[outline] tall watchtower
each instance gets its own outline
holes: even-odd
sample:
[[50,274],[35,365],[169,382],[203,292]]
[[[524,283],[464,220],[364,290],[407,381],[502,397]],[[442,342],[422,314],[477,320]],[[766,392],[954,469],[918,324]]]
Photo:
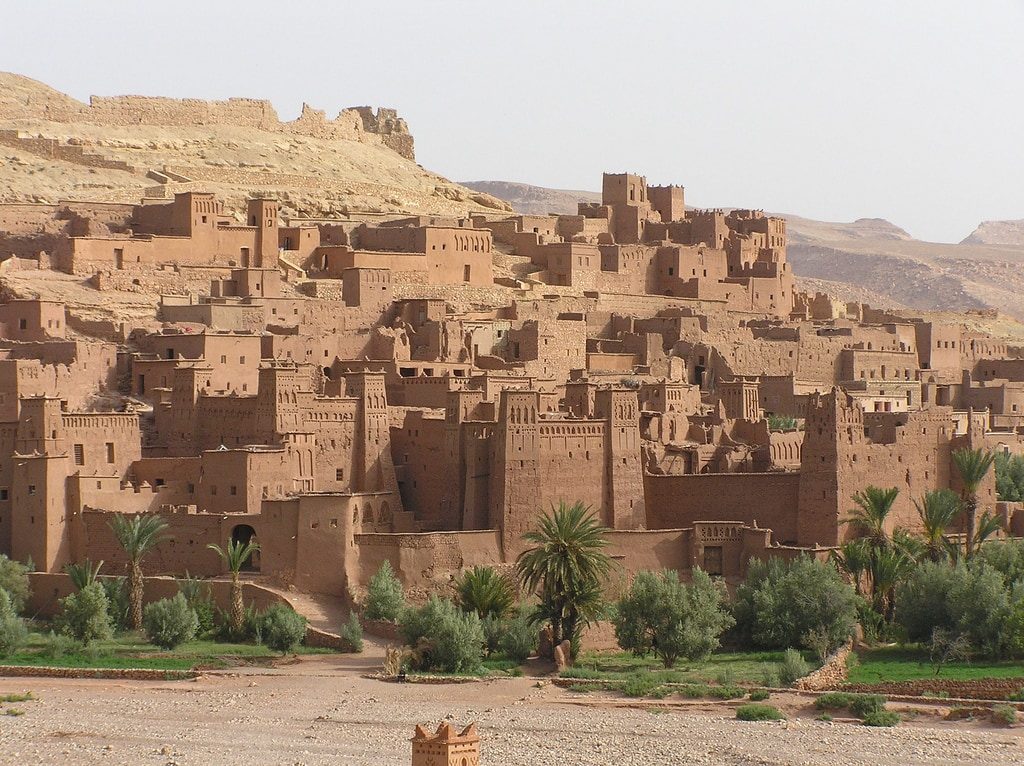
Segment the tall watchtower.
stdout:
[[630,173],[616,174],[604,173],[603,177],[602,192],[602,204],[610,205],[648,206],[646,177]]
[[503,390],[500,394],[499,410],[493,439],[494,447],[491,475],[490,508],[490,527],[502,531],[502,542],[506,556],[515,555],[522,546],[522,535],[529,530],[536,514],[541,485],[538,431],[538,415],[540,408],[540,394],[536,391]]
[[279,241],[278,204],[276,200],[258,198],[248,200],[248,226],[256,228],[254,262],[246,265],[258,268],[276,268],[278,263]]

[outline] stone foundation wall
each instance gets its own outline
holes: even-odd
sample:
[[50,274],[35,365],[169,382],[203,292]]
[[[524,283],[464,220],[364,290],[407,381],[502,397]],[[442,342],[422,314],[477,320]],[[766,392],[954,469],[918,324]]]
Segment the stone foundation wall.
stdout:
[[848,677],[847,660],[852,650],[852,646],[848,643],[835,651],[825,662],[822,667],[797,681],[795,685],[797,689],[809,691],[821,691],[835,688],[842,684]]
[[1004,700],[1024,689],[1024,677],[1019,678],[981,679],[967,681],[949,680],[937,678],[874,684],[842,684],[842,691],[888,694],[886,695],[918,696],[942,693],[948,694],[951,698],[993,700]]

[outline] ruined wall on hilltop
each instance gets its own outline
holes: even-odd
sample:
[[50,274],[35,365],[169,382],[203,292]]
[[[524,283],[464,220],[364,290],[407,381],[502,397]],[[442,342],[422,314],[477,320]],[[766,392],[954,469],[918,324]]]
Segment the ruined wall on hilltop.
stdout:
[[270,101],[260,99],[236,98],[214,101],[142,96],[91,97],[87,105],[47,90],[36,97],[0,100],[0,121],[45,120],[54,122],[83,123],[114,127],[127,127],[143,125],[180,127],[231,126],[273,132],[288,133],[330,140],[350,140],[379,143],[410,160],[415,159],[413,138],[405,121],[392,109],[363,106],[346,108],[335,119],[328,119],[323,111],[304,105],[301,115],[294,121],[282,122]]

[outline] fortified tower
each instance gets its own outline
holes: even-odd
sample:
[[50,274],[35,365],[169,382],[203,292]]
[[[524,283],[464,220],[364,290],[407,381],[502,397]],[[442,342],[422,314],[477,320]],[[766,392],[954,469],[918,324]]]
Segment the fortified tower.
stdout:
[[812,394],[808,402],[804,430],[797,517],[798,541],[800,545],[835,544],[840,538],[840,522],[847,503],[852,503],[851,498],[845,495],[840,480],[842,465],[850,451],[858,451],[865,443],[863,411],[843,392],[834,388],[829,394]]
[[197,438],[199,401],[204,391],[210,390],[213,368],[202,363],[175,367],[173,373],[171,399],[169,410],[169,433],[163,434],[168,447],[169,453],[173,455],[195,454]]
[[60,399],[51,397],[33,397],[22,400],[13,462],[12,481],[11,555],[14,559],[25,561],[31,559],[40,571],[58,571],[70,558],[70,543],[66,519],[66,487],[69,465]]
[[739,379],[730,381],[720,381],[717,386],[719,399],[725,410],[725,414],[728,419],[754,421],[761,420],[761,411],[759,403],[759,386],[757,381]]
[[384,374],[379,372],[361,372],[346,375],[346,395],[360,399],[357,415],[358,428],[356,436],[353,483],[353,492],[397,492],[397,484],[391,452],[390,427],[387,406]]
[[638,398],[635,391],[623,389],[603,389],[597,391],[595,403],[596,407],[596,417],[606,421],[606,496],[603,522],[613,529],[638,529],[645,520],[643,479],[640,449],[639,412]]
[[514,557],[522,547],[522,535],[531,528],[533,517],[539,512],[541,473],[538,437],[538,414],[540,407],[540,394],[535,391],[519,391],[503,390],[500,395],[500,402],[494,441],[494,456],[491,462],[490,527],[501,530],[505,557]]
[[279,243],[278,204],[276,200],[258,198],[249,200],[247,208],[248,226],[256,228],[255,251],[250,263],[242,263],[242,267],[267,268],[276,268],[278,264]]

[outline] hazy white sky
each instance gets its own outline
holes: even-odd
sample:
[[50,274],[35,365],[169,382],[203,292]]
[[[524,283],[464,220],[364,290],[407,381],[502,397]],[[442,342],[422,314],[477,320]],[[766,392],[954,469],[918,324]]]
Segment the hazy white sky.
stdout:
[[959,241],[983,219],[1024,218],[1024,0],[804,0],[715,0],[450,2],[445,0],[390,0],[386,2],[169,1],[9,2],[0,11],[0,69],[32,76],[79,98],[127,93],[208,98],[247,96],[271,99],[283,119],[296,117],[303,101],[334,114],[346,105],[392,105],[410,122],[421,164],[456,180],[512,180],[563,188],[599,189],[601,171],[640,171],[653,183],[684,183],[690,203],[705,206],[747,206],[829,220],[883,216],[925,240]]

